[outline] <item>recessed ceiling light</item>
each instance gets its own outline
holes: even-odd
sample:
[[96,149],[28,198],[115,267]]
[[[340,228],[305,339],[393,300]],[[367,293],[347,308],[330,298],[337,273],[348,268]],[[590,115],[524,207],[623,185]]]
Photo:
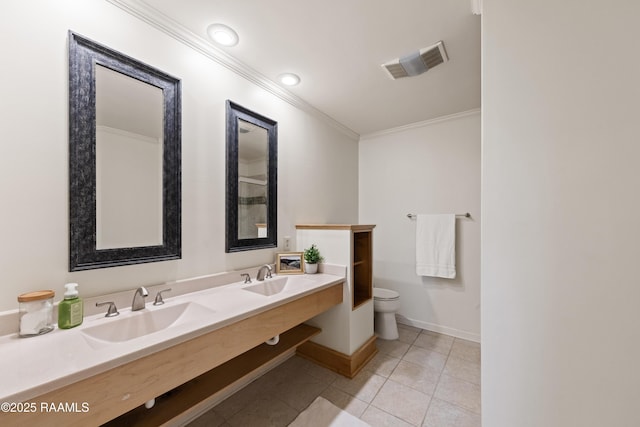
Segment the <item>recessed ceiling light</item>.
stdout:
[[285,73],[278,76],[278,80],[283,84],[289,86],[294,86],[300,83],[300,77],[295,74],[291,73]]
[[239,38],[237,33],[231,28],[223,24],[216,23],[211,25],[207,28],[207,32],[210,38],[215,42],[220,45],[229,47],[238,44]]

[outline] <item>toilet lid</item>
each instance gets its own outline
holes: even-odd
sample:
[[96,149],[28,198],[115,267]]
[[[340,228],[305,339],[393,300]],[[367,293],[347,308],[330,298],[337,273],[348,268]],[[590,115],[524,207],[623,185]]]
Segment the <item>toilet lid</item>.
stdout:
[[374,287],[373,289],[373,293],[374,299],[381,300],[394,300],[399,298],[399,293],[395,291],[387,289]]

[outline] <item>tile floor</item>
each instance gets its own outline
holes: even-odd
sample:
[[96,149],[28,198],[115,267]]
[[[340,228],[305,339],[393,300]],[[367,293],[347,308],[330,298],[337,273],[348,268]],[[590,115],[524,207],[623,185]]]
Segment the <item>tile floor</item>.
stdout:
[[348,379],[297,356],[293,357],[236,393],[191,423],[188,427],[239,427],[286,426],[318,396],[322,396],[337,406],[360,418],[372,426],[463,427],[480,427],[480,345],[475,343],[399,324],[400,339],[395,341],[377,340],[379,352],[355,378]]

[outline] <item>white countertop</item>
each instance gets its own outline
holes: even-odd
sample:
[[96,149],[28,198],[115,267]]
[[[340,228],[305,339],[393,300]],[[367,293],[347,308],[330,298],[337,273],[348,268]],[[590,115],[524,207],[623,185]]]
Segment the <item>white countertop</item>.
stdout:
[[[145,310],[133,312],[128,308],[120,311],[120,316],[107,318],[102,314],[85,317],[82,325],[68,330],[56,329],[51,332],[37,337],[21,338],[16,333],[0,337],[0,402],[22,402],[43,394],[204,334],[326,288],[345,280],[342,276],[321,273],[313,275],[286,275],[288,281],[285,289],[276,295],[266,296],[247,291],[242,288],[260,283],[254,280],[251,285],[238,282],[173,297],[165,297],[165,305],[155,307],[148,297]],[[106,342],[87,336],[87,329],[152,311],[164,309],[188,302],[195,303],[205,309],[197,318],[146,335],[121,342]],[[265,280],[278,280],[275,274],[273,279]]]

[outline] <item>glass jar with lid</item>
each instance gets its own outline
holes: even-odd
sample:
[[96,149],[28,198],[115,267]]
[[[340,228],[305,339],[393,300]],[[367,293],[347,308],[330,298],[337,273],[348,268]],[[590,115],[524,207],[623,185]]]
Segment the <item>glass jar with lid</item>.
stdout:
[[56,293],[52,290],[41,290],[18,295],[19,309],[19,336],[26,337],[41,335],[54,330],[53,315],[53,309],[54,305],[53,300]]

